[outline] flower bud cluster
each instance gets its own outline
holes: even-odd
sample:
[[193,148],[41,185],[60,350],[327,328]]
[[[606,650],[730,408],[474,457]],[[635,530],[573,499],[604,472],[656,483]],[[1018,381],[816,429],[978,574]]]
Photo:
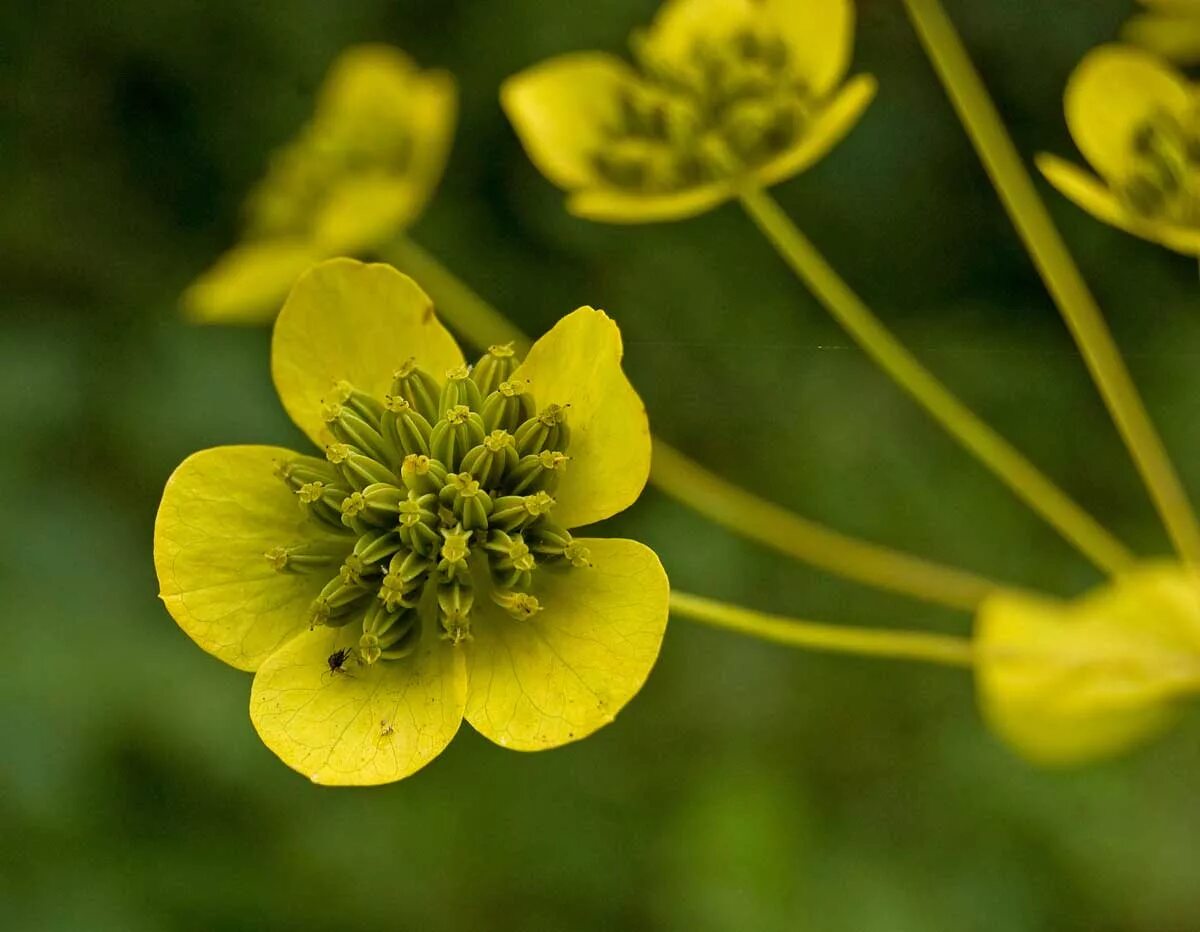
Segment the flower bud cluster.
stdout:
[[1166,220],[1183,225],[1200,225],[1200,100],[1185,120],[1165,111],[1151,116],[1136,128],[1129,141],[1129,167],[1117,190],[1131,211],[1150,220]]
[[676,61],[664,61],[644,37],[635,36],[633,51],[643,79],[620,90],[618,104],[619,118],[609,130],[607,141],[593,156],[596,169],[613,185],[647,193],[669,192],[725,178],[761,165],[788,148],[803,132],[809,120],[812,101],[808,86],[798,77],[785,44],[775,33],[749,25],[718,45],[708,38],[695,41],[690,53]]
[[329,578],[310,608],[311,625],[360,625],[359,658],[366,665],[411,654],[421,629],[417,610],[435,612],[442,636],[456,644],[471,637],[471,616],[478,597],[488,598],[515,619],[528,619],[542,607],[530,590],[542,565],[556,560],[575,567],[589,566],[587,550],[551,519],[555,492],[569,461],[570,430],[567,409],[553,403],[539,410],[525,384],[511,379],[519,363],[510,346],[492,347],[475,366],[450,369],[441,383],[410,360],[396,370],[389,393],[379,400],[342,381],[323,404],[322,413],[333,442],[326,447],[326,461],[301,456],[279,466],[279,474],[310,518],[345,537],[340,566],[329,548],[311,552],[279,547],[265,555],[277,572],[319,572]]

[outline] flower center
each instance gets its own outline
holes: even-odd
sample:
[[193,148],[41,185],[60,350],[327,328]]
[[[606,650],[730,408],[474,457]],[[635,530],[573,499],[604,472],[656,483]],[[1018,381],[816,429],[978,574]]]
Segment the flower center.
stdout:
[[478,591],[518,621],[533,617],[543,606],[529,590],[546,563],[588,567],[588,551],[550,518],[555,490],[569,462],[568,406],[552,404],[538,411],[525,383],[510,380],[519,362],[509,347],[493,347],[475,366],[450,370],[441,384],[410,360],[395,372],[391,390],[382,402],[340,381],[321,410],[335,441],[326,448],[326,460],[298,456],[277,469],[310,519],[341,535],[342,544],[278,546],[264,555],[276,572],[318,573],[328,581],[310,607],[310,625],[360,626],[357,660],[369,664],[409,655],[421,634],[420,613],[434,611],[443,637],[455,644],[471,637],[471,617]]
[[1119,192],[1130,211],[1148,220],[1163,220],[1187,226],[1200,226],[1200,101],[1184,119],[1167,112],[1156,113],[1141,123],[1132,134],[1129,141],[1129,164],[1123,180],[1119,186]]
[[603,178],[617,187],[648,193],[670,192],[701,184],[726,179],[762,165],[785,150],[803,133],[812,111],[812,96],[805,81],[797,74],[785,43],[769,31],[748,25],[720,43],[704,38],[693,42],[689,54],[669,63],[655,54],[644,39],[635,39],[632,50],[643,77],[619,92],[618,117],[608,129],[606,142],[593,154],[593,164]]

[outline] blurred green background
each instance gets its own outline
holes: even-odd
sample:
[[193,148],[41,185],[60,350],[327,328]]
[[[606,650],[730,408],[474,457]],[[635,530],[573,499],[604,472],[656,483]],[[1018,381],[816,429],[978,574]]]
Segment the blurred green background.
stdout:
[[[317,789],[279,763],[254,735],[246,711],[250,678],[201,653],[155,600],[150,528],[168,472],[192,450],[226,442],[300,443],[270,389],[266,330],[189,328],[176,315],[179,291],[236,236],[239,202],[271,151],[300,125],[327,64],[350,42],[384,39],[459,76],[463,116],[444,186],[414,235],[533,334],[582,302],[608,308],[624,328],[628,371],[646,399],[656,431],[726,476],[832,526],[1007,579],[1071,594],[1097,581],[1095,573],[868,365],[732,206],[686,224],[619,229],[573,219],[523,156],[496,103],[503,77],[556,51],[622,47],[628,30],[654,14],[651,0],[580,4],[530,0],[350,0],[283,3],[18,0],[0,9],[0,577],[6,649],[0,691],[0,923],[13,930],[690,930],[865,932],[1191,932],[1200,927],[1200,715],[1126,760],[1074,773],[1036,772],[1000,746],[977,720],[970,677],[957,671],[797,653],[675,621],[650,682],[614,725],[576,746],[538,756],[503,752],[465,728],[445,754],[413,779],[377,790]],[[934,79],[896,0],[862,0],[855,69],[876,73],[882,92],[855,133],[815,170],[778,188],[780,201],[918,355],[1120,534],[1146,552],[1165,551],[1165,539],[1077,356]],[[1200,327],[1195,264],[1101,226],[1052,195],[1049,202],[1097,293],[1185,478],[1200,493]],[[723,533],[653,491],[611,527],[655,546],[678,587],[774,611],[840,622],[966,630],[969,619],[829,578]],[[1061,88],[1083,51],[1110,38],[1133,4],[1124,0],[948,0],[1022,150],[1073,153],[1061,119]]]

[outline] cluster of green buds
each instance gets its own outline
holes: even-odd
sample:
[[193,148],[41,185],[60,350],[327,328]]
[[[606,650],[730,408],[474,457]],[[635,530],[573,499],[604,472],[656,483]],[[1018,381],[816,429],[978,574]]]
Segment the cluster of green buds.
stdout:
[[1136,214],[1152,220],[1165,220],[1187,226],[1200,225],[1200,102],[1183,119],[1164,110],[1141,123],[1132,134],[1129,143],[1129,168],[1119,190],[1127,206]]
[[726,178],[761,165],[788,148],[804,132],[812,112],[812,96],[805,81],[798,76],[784,41],[768,30],[748,26],[720,43],[708,38],[695,40],[690,54],[678,62],[663,60],[644,37],[636,34],[631,48],[644,80],[621,89],[617,120],[608,129],[607,140],[593,155],[595,169],[615,186],[646,192],[668,192]]
[[310,608],[310,624],[337,627],[361,624],[358,654],[364,664],[411,654],[422,629],[417,611],[436,611],[442,636],[456,644],[471,637],[471,614],[478,598],[488,598],[515,619],[528,619],[542,608],[530,589],[544,564],[555,561],[578,568],[589,565],[587,550],[552,520],[555,492],[569,460],[570,433],[566,408],[553,403],[539,410],[526,384],[511,379],[519,363],[510,346],[493,346],[474,367],[462,366],[448,371],[442,384],[410,360],[395,372],[390,392],[381,401],[342,382],[322,409],[333,442],[326,448],[326,460],[297,456],[277,469],[311,519],[338,533],[345,542],[340,548],[275,548],[266,557],[279,572],[322,572],[330,577]]

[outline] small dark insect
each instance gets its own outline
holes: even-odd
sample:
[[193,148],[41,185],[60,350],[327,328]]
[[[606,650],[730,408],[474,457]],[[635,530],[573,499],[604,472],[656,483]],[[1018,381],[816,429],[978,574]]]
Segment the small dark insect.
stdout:
[[352,656],[352,650],[346,646],[333,652],[327,659],[328,669],[327,673],[331,675],[343,674],[350,675],[346,667]]

